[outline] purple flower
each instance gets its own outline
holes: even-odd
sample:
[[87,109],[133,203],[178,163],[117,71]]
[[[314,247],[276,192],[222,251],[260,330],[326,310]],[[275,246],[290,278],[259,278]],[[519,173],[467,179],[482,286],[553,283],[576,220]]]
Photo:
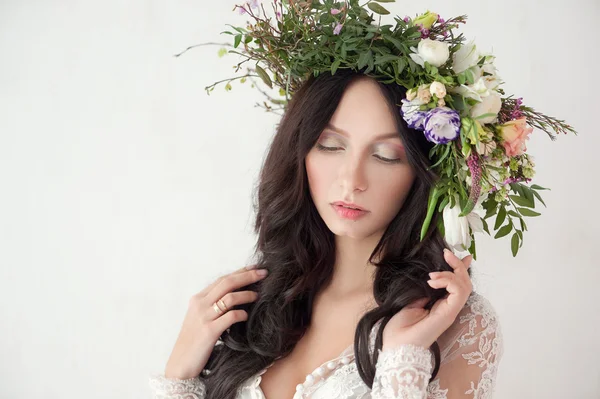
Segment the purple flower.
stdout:
[[401,107],[401,111],[403,118],[407,123],[408,127],[412,129],[424,130],[424,123],[428,112],[422,111],[418,108],[424,103],[420,100],[416,99],[412,101],[408,101],[407,99],[402,99],[401,102],[403,103]]
[[330,12],[332,15],[336,15],[340,13],[341,11],[341,10],[334,8],[335,9],[331,9]]
[[403,19],[404,22],[407,23],[411,20],[410,19],[408,16],[405,16]]
[[238,6],[238,14],[242,15],[247,13],[247,11],[244,6]]
[[257,0],[251,0],[251,2],[249,3],[252,9],[258,9],[259,7],[259,1]]
[[344,25],[338,22],[337,23],[333,31],[334,36],[335,35],[339,35],[340,32],[343,26]]
[[454,110],[447,107],[438,107],[428,111],[424,123],[424,127],[425,135],[428,141],[438,144],[445,144],[455,139],[459,136],[460,128],[460,115]]

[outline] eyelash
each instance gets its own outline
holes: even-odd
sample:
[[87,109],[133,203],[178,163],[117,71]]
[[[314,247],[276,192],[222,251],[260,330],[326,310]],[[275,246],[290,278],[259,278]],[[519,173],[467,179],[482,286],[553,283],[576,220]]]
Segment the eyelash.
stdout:
[[[317,149],[321,151],[333,152],[337,150],[339,147],[328,147],[324,146],[319,143],[316,143]],[[386,163],[393,164],[400,163],[402,159],[390,159],[382,157],[375,155],[376,158]]]

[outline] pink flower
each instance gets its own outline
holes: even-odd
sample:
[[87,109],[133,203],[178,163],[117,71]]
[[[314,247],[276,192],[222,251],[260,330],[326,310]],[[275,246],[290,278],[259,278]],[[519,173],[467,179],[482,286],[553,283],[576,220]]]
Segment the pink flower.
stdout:
[[335,15],[340,13],[342,11],[338,9],[333,8],[335,9],[331,9],[330,11],[332,15]]
[[339,35],[340,32],[343,26],[343,24],[341,24],[338,22],[335,27],[333,31],[334,36],[335,35]]
[[529,135],[533,130],[533,128],[527,125],[525,116],[518,119],[507,122],[500,126],[499,128],[500,135],[503,140],[502,145],[503,145],[507,156],[511,157],[513,156],[522,155],[527,150],[525,141],[529,139]]

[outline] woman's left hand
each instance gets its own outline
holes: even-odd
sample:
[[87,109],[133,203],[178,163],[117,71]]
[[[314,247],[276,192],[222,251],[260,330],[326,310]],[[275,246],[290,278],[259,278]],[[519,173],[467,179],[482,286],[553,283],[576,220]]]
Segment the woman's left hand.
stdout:
[[437,301],[430,310],[424,309],[425,304],[430,300],[426,298],[422,298],[405,307],[393,316],[385,327],[383,334],[383,349],[396,347],[405,344],[412,344],[428,348],[434,343],[443,332],[450,327],[465,304],[472,291],[472,283],[467,271],[472,261],[472,256],[468,255],[461,260],[449,250],[444,250],[444,257],[447,263],[455,270],[451,271],[435,272],[430,273],[431,280],[427,281],[432,288],[444,288],[448,291],[449,295]]

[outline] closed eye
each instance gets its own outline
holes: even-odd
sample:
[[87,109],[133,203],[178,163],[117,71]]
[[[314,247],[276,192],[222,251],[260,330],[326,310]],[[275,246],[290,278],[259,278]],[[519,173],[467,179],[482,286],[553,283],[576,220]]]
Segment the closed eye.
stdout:
[[[344,148],[338,147],[328,147],[324,146],[319,143],[316,143],[316,145],[317,149],[321,151],[334,152]],[[389,159],[378,155],[374,155],[374,157],[386,163],[392,163],[390,164],[400,163],[402,159]]]

